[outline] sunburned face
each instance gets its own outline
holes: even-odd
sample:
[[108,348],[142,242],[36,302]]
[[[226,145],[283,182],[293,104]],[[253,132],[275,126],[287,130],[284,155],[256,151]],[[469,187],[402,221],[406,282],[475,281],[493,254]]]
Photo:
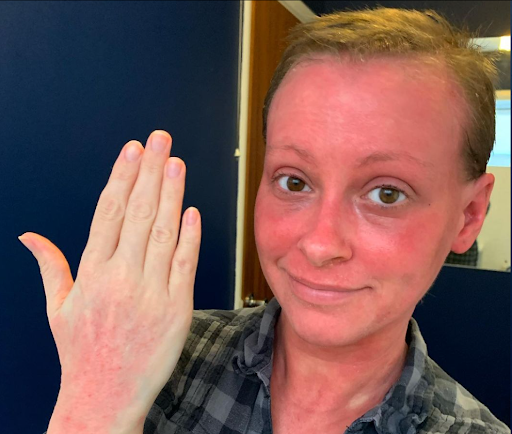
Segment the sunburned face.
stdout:
[[310,343],[325,346],[344,346],[377,336],[392,328],[405,327],[416,305],[430,287],[450,250],[464,251],[471,246],[479,229],[465,228],[480,211],[479,205],[469,205],[478,188],[482,190],[480,202],[487,201],[493,181],[487,178],[486,188],[464,181],[460,146],[461,142],[464,106],[454,83],[442,69],[403,60],[376,59],[356,65],[321,55],[317,61],[301,63],[288,73],[274,97],[268,119],[267,144],[264,171],[256,202],[255,231],[259,257],[265,277],[283,309],[283,317],[298,336]]

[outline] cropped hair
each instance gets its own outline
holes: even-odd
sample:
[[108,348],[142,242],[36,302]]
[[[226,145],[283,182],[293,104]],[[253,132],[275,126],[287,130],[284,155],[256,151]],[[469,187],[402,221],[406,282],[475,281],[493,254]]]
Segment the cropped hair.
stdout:
[[287,39],[288,45],[274,73],[264,102],[263,113],[263,137],[266,143],[267,129],[267,118],[272,100],[287,72],[302,61],[317,54],[332,54],[336,56],[344,54],[354,61],[386,56],[414,57],[429,63],[439,61],[445,64],[462,90],[466,105],[467,115],[463,127],[463,159],[466,176],[468,180],[476,179],[485,172],[495,140],[495,92],[494,83],[497,78],[497,74],[493,56],[483,52],[472,40],[475,36],[466,29],[458,29],[433,10],[422,11],[379,7],[375,9],[338,12],[318,17],[312,22],[299,24],[292,29]]

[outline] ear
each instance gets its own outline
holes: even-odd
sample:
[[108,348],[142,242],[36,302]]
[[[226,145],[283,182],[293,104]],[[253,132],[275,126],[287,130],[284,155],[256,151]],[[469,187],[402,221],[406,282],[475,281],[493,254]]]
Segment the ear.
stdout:
[[452,244],[451,251],[458,254],[464,253],[472,246],[480,232],[483,225],[490,199],[495,180],[494,175],[485,173],[476,180],[471,182],[468,186],[465,196],[464,221],[463,219],[462,226]]

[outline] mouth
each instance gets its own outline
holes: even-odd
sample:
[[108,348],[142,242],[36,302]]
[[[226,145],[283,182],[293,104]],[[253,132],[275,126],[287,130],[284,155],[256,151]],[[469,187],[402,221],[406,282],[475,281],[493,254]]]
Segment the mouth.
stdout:
[[328,283],[321,283],[313,282],[294,276],[288,273],[292,293],[298,298],[311,304],[323,305],[336,304],[352,298],[367,289],[369,287],[351,288],[342,287]]

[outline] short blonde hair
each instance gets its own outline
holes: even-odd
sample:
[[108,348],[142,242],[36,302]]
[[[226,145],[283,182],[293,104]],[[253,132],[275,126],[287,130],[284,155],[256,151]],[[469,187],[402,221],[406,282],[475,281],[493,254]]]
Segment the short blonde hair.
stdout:
[[463,157],[467,180],[476,179],[485,172],[495,140],[495,90],[493,82],[498,78],[493,57],[485,54],[471,40],[475,36],[465,29],[457,29],[436,12],[430,10],[422,11],[380,7],[357,11],[339,12],[321,16],[312,22],[297,25],[292,29],[288,38],[288,45],[275,71],[265,99],[263,111],[263,136],[266,142],[267,118],[272,100],[280,84],[289,70],[302,60],[315,53],[347,54],[353,59],[365,59],[373,56],[398,55],[414,55],[427,61],[440,60],[445,63],[462,89],[468,107],[469,117],[464,128],[465,142],[463,146]]

